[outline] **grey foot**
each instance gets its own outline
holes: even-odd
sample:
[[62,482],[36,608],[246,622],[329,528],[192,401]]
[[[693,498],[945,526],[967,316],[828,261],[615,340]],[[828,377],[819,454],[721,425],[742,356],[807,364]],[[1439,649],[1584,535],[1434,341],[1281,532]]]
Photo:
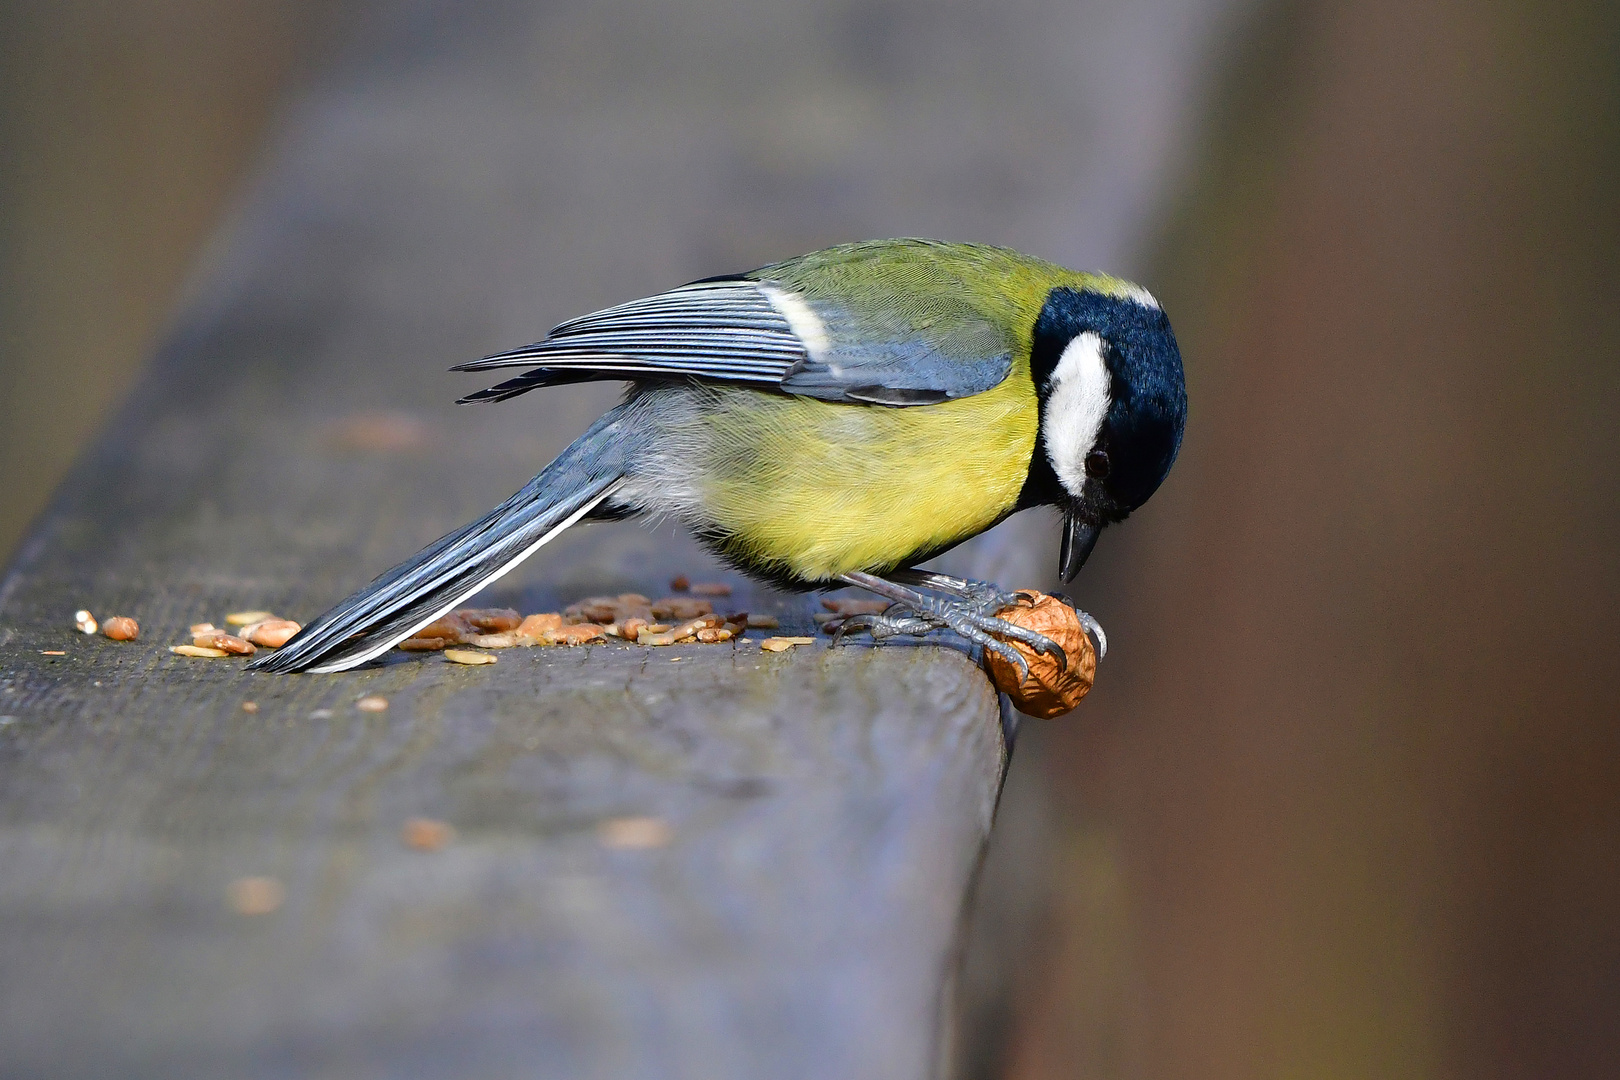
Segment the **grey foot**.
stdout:
[[1063,649],[1049,638],[990,614],[1015,598],[990,584],[915,571],[905,571],[906,580],[948,594],[942,597],[925,594],[901,584],[861,572],[842,575],[841,580],[893,601],[891,607],[881,615],[851,616],[836,631],[835,640],[852,631],[866,631],[876,640],[903,634],[917,636],[946,628],[1017,666],[1023,676],[1028,677],[1027,660],[1006,641],[1019,641],[1041,654],[1053,656],[1064,669],[1068,661]]

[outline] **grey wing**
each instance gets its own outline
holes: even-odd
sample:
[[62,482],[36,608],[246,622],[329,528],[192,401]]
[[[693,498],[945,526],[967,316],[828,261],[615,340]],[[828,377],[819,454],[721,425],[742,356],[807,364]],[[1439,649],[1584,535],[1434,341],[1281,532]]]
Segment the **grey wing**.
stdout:
[[530,368],[519,376],[461,399],[462,403],[498,401],[544,386],[596,380],[694,379],[744,385],[826,400],[899,406],[935,403],[984,391],[1002,382],[1011,366],[1011,353],[1002,335],[989,321],[957,320],[948,338],[890,325],[874,336],[868,323],[821,299],[813,303],[773,283],[738,278],[699,282],[561,323],[544,341],[455,367],[459,371],[479,371],[515,366]]

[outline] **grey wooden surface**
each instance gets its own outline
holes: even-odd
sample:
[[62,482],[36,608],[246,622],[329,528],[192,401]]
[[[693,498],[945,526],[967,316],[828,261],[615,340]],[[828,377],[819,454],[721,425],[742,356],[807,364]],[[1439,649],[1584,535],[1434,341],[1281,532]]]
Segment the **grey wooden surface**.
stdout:
[[[38,524],[0,585],[0,1049],[5,1075],[922,1077],[947,1068],[953,976],[970,882],[983,850],[1007,757],[995,695],[967,656],[940,646],[761,653],[756,643],[652,650],[622,645],[509,651],[484,669],[395,654],[384,666],[336,676],[250,677],[237,663],[172,657],[186,624],[254,606],[305,619],[366,578],[511,492],[615,397],[613,388],[568,388],[476,411],[447,404],[475,386],[448,364],[538,337],[556,319],[674,284],[859,236],[918,234],[996,240],[1079,266],[1115,259],[1151,205],[1213,3],[984,6],[679,4],[651,9],[398,1],[346,12],[328,70],[290,112],[254,189],[200,271],[183,315],[135,397]],[[598,590],[660,593],[672,573],[727,577],[678,531],[619,524],[572,531],[486,597],[536,612]],[[1050,521],[1017,521],[953,556],[953,565],[1025,585],[1045,578],[1053,556]],[[674,840],[655,850],[609,850],[598,841],[598,822],[631,813],[665,818]],[[274,875],[287,889],[279,911],[254,917],[230,910],[227,885],[243,875]],[[142,640],[121,645],[70,630],[75,608],[139,618]],[[407,850],[398,831],[415,814],[449,820],[459,838],[437,854]],[[772,612],[808,632],[810,603],[740,584],[733,607]],[[390,699],[386,713],[354,709],[368,693]]]

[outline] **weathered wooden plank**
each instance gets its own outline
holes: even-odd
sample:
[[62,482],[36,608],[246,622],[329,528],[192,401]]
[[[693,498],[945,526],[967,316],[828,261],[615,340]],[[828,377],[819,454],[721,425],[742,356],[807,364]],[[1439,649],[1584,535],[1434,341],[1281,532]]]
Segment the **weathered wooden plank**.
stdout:
[[[1035,0],[999,11],[994,33],[974,17],[737,3],[652,10],[625,26],[598,9],[399,2],[351,17],[351,42],[290,119],[260,183],[135,400],[62,492],[0,585],[0,1040],[12,1074],[218,1075],[919,1076],[935,1071],[963,901],[1006,761],[994,694],[964,654],[938,647],[761,654],[757,646],[517,650],[478,670],[410,657],[345,676],[249,677],[236,662],[185,661],[166,652],[188,623],[249,606],[306,618],[377,570],[507,495],[612,400],[612,390],[567,388],[488,410],[447,404],[472,387],[447,364],[539,336],[552,321],[709,272],[739,268],[853,236],[910,233],[992,238],[1052,255],[1053,221],[1112,252],[1142,197],[1090,193],[1097,124],[1118,124],[1133,85],[1100,40],[1080,86],[1118,85],[1111,100],[1085,101],[1049,28],[1067,9]],[[570,533],[489,598],[543,611],[593,590],[657,592],[671,574],[720,572],[680,533],[613,524]],[[1050,539],[1036,522],[961,557],[1018,583],[1051,565]],[[602,845],[597,824],[622,814],[656,814],[673,829],[668,846],[631,852]],[[879,79],[863,66],[876,37],[895,63],[972,43],[972,63]],[[279,911],[243,917],[225,902],[229,881],[271,874],[287,888]],[[72,610],[139,617],[144,638],[126,646],[71,633]],[[413,814],[450,820],[460,837],[433,855],[406,850],[398,829]],[[735,607],[779,612],[788,629],[810,630],[808,602],[740,585]],[[390,699],[386,713],[354,710],[367,693]],[[927,26],[924,52],[893,35]],[[964,129],[987,109],[1001,121]]]
[[[920,1076],[930,1070],[965,887],[989,824],[1004,757],[994,695],[968,659],[947,649],[763,654],[756,644],[652,650],[621,645],[512,652],[476,671],[412,657],[349,676],[274,678],[168,654],[188,623],[252,605],[307,617],[359,580],[498,498],[553,453],[603,404],[603,393],[565,393],[518,408],[456,414],[442,404],[461,388],[438,370],[495,340],[467,323],[480,307],[429,229],[400,228],[432,176],[389,177],[390,156],[432,131],[445,138],[470,101],[437,116],[430,76],[359,81],[313,105],[221,271],[226,282],[195,308],[135,403],[40,525],[2,588],[0,770],[0,1036],[11,1073],[143,1075],[329,1073],[412,1075]],[[674,572],[716,572],[684,537],[612,526],[567,541],[504,598],[539,611],[596,587],[657,593]],[[597,823],[622,814],[657,815],[673,829],[667,848],[621,851],[599,842]],[[127,646],[70,633],[65,619],[78,606],[138,617],[144,637]],[[246,917],[226,905],[230,881],[272,875],[287,889],[279,911]],[[453,822],[459,839],[436,855],[407,850],[398,832],[412,814]],[[534,202],[493,198],[468,205],[487,228],[518,229]],[[743,589],[738,606],[771,606],[810,631],[808,602]],[[363,694],[387,696],[385,714],[356,711]],[[379,405],[400,415],[370,420],[350,413]],[[532,337],[550,313],[501,339]]]

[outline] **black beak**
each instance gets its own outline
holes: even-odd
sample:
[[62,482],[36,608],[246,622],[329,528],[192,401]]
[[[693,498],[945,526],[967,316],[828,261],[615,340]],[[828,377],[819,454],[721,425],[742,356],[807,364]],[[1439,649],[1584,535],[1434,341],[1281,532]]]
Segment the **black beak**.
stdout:
[[1093,550],[1100,532],[1100,528],[1082,522],[1072,515],[1065,515],[1060,560],[1060,574],[1064,582],[1072,581]]

